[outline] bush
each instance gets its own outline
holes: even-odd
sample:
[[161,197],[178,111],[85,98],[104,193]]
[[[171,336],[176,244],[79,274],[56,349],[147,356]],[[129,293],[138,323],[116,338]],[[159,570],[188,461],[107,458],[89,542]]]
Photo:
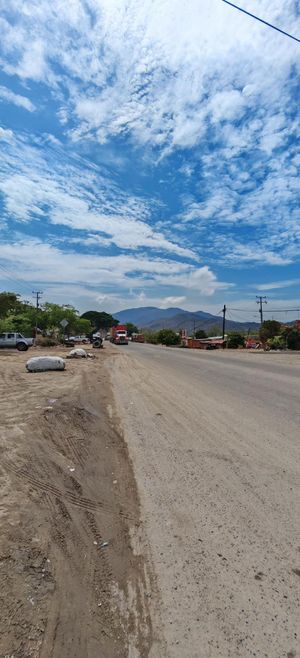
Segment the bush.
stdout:
[[144,334],[145,338],[145,342],[152,344],[158,344],[158,341],[157,332],[145,331]]
[[265,321],[264,321],[260,328],[259,333],[260,340],[264,343],[265,343],[270,339],[274,338],[280,334],[282,326],[281,323],[275,320],[267,320]]
[[161,329],[157,334],[157,342],[167,346],[177,345],[181,342],[181,338],[174,330],[170,329]]
[[52,347],[57,346],[62,342],[58,339],[53,337],[47,337],[39,336],[36,341],[36,344],[41,347]]
[[236,349],[239,347],[244,347],[245,342],[245,338],[243,334],[232,332],[234,333],[229,334],[228,336],[227,347],[232,349]]
[[290,332],[288,333],[287,338],[287,345],[288,349],[295,350],[300,350],[300,330],[296,328],[292,328]]
[[275,337],[268,339],[267,344],[270,349],[281,350],[279,349],[284,349],[286,346],[286,341],[283,336],[275,336]]

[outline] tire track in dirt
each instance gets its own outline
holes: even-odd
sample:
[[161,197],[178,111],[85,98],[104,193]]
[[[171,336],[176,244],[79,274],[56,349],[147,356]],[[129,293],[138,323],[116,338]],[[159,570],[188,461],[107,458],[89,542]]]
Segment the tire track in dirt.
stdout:
[[[27,355],[17,354],[2,362],[6,369],[0,392],[0,409],[4,430],[1,441],[1,470],[7,493],[3,503],[6,512],[0,523],[0,577],[2,585],[0,596],[0,656],[44,658],[100,658],[127,658],[130,650],[139,658],[147,658],[151,645],[151,623],[144,583],[145,564],[142,555],[132,552],[131,536],[139,526],[139,504],[131,465],[118,421],[113,413],[108,416],[107,405],[113,410],[113,401],[109,385],[108,371],[104,367],[105,355],[94,361],[69,363],[63,378],[60,373],[29,375],[23,371]],[[7,393],[5,401],[1,400],[1,390]]]
[[[113,508],[99,501],[94,501],[87,498],[78,496],[69,491],[63,492],[56,487],[46,482],[39,480],[28,472],[27,470],[20,468],[16,468],[12,463],[6,462],[2,462],[5,469],[18,477],[32,485],[35,489],[52,494],[55,498],[63,503],[64,500],[79,508],[89,511],[93,511],[102,510],[107,513],[112,514]],[[117,513],[130,521],[135,519],[121,509]],[[70,478],[75,482],[77,481],[73,478]]]

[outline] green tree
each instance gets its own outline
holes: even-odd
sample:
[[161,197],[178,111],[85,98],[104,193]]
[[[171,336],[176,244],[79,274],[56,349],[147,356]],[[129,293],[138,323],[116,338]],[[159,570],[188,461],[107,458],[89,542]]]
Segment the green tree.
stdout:
[[92,326],[90,321],[86,319],[84,319],[80,317],[76,317],[73,322],[72,329],[72,333],[74,333],[78,335],[86,335],[90,334],[92,330]]
[[124,326],[126,326],[128,336],[131,337],[133,333],[139,333],[137,326],[132,323],[128,323]]
[[195,333],[195,338],[198,339],[203,339],[207,338],[207,334],[204,330],[200,329],[198,329]]
[[177,345],[180,343],[181,339],[180,337],[174,330],[165,328],[157,332],[157,342],[168,346]]
[[15,330],[11,317],[6,317],[8,318],[0,319],[0,333],[5,332],[15,331]]
[[262,343],[266,343],[269,339],[273,338],[276,336],[280,335],[282,327],[281,323],[275,320],[267,320],[262,323],[262,324],[259,331],[259,336]]
[[105,312],[93,311],[87,311],[81,315],[81,319],[85,319],[90,321],[93,331],[97,331],[100,329],[107,330],[114,326],[118,325],[119,321],[109,314]]
[[0,318],[2,319],[6,317],[9,313],[13,313],[18,312],[21,310],[23,304],[20,299],[20,295],[12,292],[2,292],[0,295]]
[[228,348],[235,349],[242,346],[243,347],[245,343],[245,338],[243,334],[236,332],[230,332],[232,333],[228,334],[227,345]]

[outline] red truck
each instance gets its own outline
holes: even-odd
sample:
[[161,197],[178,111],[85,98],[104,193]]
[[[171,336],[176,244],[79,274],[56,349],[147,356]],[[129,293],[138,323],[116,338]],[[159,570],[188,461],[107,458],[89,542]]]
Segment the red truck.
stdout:
[[145,338],[144,334],[140,333],[139,334],[133,333],[132,336],[132,341],[134,342],[143,343],[145,342]]
[[111,342],[115,344],[123,344],[128,345],[128,340],[127,329],[125,325],[117,325],[117,326],[111,328]]

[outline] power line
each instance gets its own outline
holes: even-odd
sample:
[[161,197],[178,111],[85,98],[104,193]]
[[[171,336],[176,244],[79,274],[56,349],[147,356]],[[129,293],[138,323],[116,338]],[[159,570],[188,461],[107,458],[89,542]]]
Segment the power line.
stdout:
[[6,267],[1,264],[0,263],[0,267],[3,272],[4,272],[5,278],[12,281],[16,287],[18,285],[24,288],[28,293],[29,289],[29,286],[24,282],[13,275]]
[[227,0],[222,0],[222,1],[243,13],[253,18],[267,26],[296,41],[300,44],[300,39],[281,29],[266,21],[251,13]]
[[300,310],[299,308],[295,308],[293,309],[271,309],[265,310],[265,313],[276,313],[285,312],[283,313],[292,312],[300,312]]
[[[291,312],[300,312],[300,308],[291,308],[287,309],[266,309],[265,308],[264,313],[272,313]],[[230,311],[236,311],[240,312],[251,313],[251,309],[237,309],[235,308],[227,307],[227,310]]]

